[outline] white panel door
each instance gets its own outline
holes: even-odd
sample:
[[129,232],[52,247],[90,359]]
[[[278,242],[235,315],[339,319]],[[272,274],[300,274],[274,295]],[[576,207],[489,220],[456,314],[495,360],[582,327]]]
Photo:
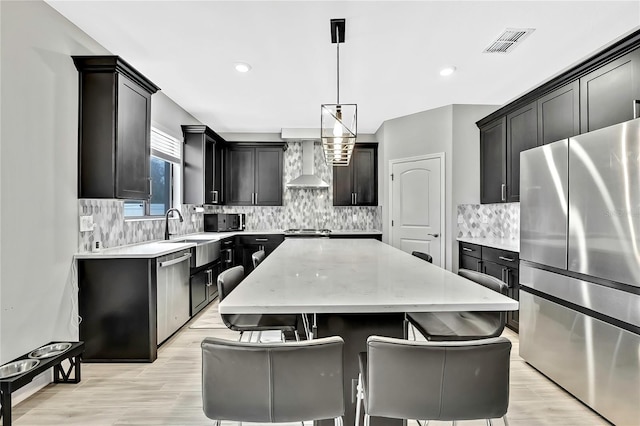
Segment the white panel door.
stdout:
[[443,180],[441,173],[441,157],[393,162],[392,168],[391,196],[392,200],[391,212],[392,216],[392,245],[406,252],[418,251],[430,254],[435,265],[443,266],[442,230],[443,226],[442,209]]

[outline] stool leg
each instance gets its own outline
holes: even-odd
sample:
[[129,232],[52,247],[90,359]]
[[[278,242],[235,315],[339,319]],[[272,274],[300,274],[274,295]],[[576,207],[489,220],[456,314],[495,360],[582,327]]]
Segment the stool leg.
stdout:
[[362,402],[363,397],[362,380],[362,376],[360,373],[358,376],[358,381],[356,399],[356,425],[360,425],[360,418]]
[[365,413],[364,418],[364,426],[370,426],[370,417],[369,415]]
[[503,417],[504,424],[505,426],[509,426],[509,422],[508,421],[506,413]]
[[486,422],[487,426],[493,426],[492,420],[490,419],[486,419]]

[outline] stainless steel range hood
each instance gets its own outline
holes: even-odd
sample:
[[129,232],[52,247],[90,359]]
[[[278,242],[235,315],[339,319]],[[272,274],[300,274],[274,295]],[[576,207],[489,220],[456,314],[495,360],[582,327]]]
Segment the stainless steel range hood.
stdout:
[[329,187],[329,184],[315,175],[314,150],[315,152],[314,141],[310,140],[304,140],[302,143],[302,175],[290,181],[286,185],[287,188],[308,188],[325,189]]

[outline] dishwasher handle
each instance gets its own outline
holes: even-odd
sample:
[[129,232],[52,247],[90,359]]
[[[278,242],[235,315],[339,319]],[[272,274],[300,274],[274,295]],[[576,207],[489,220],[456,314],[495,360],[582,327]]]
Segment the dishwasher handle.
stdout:
[[158,262],[160,263],[158,264],[160,268],[166,267],[180,263],[187,260],[191,258],[191,253],[185,253],[183,256],[170,260],[162,262]]

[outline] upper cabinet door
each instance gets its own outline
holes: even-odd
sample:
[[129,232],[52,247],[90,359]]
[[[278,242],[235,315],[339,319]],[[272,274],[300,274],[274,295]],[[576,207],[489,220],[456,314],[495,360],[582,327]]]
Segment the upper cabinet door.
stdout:
[[635,50],[588,74],[580,79],[580,100],[581,132],[585,133],[633,119],[635,102],[640,100],[640,50]]
[[538,142],[537,131],[537,112],[536,103],[534,102],[512,113],[507,116],[507,187],[506,189],[508,202],[518,202],[520,199],[520,153],[526,150],[537,146]]
[[255,155],[255,149],[247,147],[235,147],[228,149],[227,156],[226,191],[227,203],[233,205],[252,205],[254,200]]
[[333,166],[333,206],[351,206],[353,203],[352,170],[352,164],[345,166]]
[[351,161],[353,162],[353,182],[354,204],[361,206],[377,206],[377,148],[371,147],[360,147],[354,150]]
[[255,190],[254,201],[255,205],[274,206],[282,205],[283,177],[283,149],[278,147],[271,147],[267,148],[255,148]]
[[571,137],[580,133],[579,100],[579,82],[575,81],[553,91],[537,100],[538,140],[538,145],[543,145]]
[[481,203],[498,203],[506,201],[506,116],[487,125],[480,129],[480,133],[481,189]]
[[225,140],[205,125],[182,125],[184,141],[182,173],[183,177],[183,202],[187,204],[223,204],[222,177],[222,169]]
[[116,197],[128,199],[147,199],[150,193],[149,188],[150,130],[150,114],[151,98],[148,92],[122,75],[118,75],[117,141],[116,154]]

